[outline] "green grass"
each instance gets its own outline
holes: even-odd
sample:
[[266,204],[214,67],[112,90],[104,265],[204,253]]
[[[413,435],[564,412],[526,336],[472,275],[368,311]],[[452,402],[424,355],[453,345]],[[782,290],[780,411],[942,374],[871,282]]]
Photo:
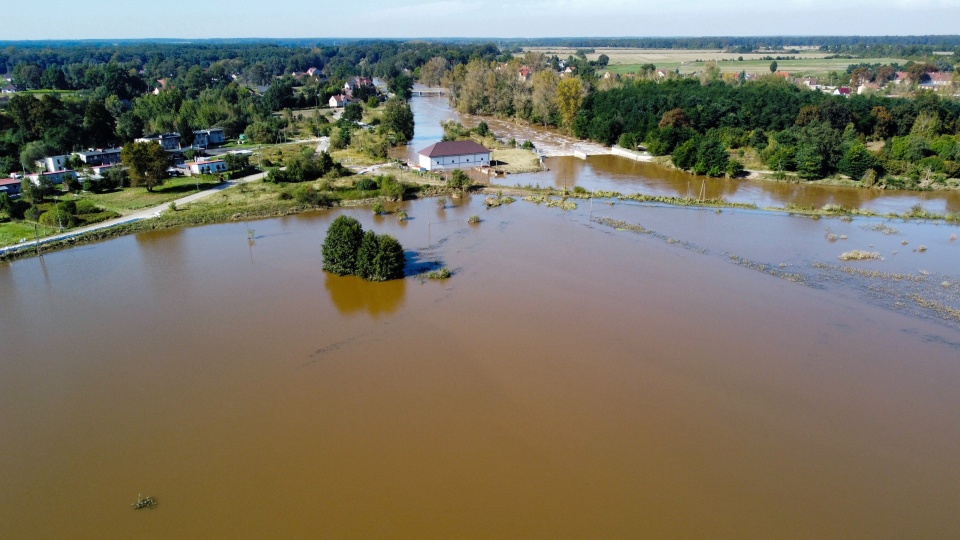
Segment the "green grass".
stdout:
[[[34,224],[25,222],[12,222],[8,221],[0,223],[0,246],[5,246],[19,243],[22,239],[33,240],[35,236]],[[55,233],[57,231],[39,225],[39,232],[41,237],[46,235]]]
[[218,181],[212,176],[205,175],[196,177],[182,177],[167,179],[163,185],[149,192],[144,188],[127,188],[114,192],[98,194],[90,193],[84,193],[77,197],[77,200],[85,199],[90,200],[99,207],[116,212],[122,215],[141,209],[163,204],[198,191],[197,184],[201,190],[209,189],[217,185]]

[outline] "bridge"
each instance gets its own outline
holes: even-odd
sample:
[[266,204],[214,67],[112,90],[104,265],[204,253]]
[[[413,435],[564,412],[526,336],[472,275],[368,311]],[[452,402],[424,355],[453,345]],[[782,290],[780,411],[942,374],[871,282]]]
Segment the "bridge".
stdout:
[[443,88],[424,88],[420,89],[415,89],[410,93],[414,96],[440,96],[445,94],[446,90]]

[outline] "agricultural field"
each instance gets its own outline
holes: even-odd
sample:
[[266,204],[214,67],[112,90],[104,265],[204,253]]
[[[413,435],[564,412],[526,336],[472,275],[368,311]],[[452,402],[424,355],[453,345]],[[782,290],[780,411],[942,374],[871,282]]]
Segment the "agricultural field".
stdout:
[[[850,64],[865,63],[874,64],[906,63],[906,59],[890,58],[827,58],[828,53],[811,50],[802,50],[794,54],[781,51],[768,51],[744,54],[732,53],[717,49],[709,50],[695,50],[616,48],[596,48],[595,52],[587,55],[588,60],[597,60],[602,53],[610,58],[606,71],[621,74],[637,72],[642,64],[654,64],[659,69],[674,70],[678,68],[683,75],[702,71],[707,61],[716,61],[722,72],[769,73],[770,60],[760,60],[767,57],[786,56],[796,58],[793,60],[778,60],[778,69],[796,75],[819,75],[834,71],[845,71]],[[555,54],[563,59],[575,53],[575,48],[534,48],[526,48],[525,51],[536,51],[551,55]]]

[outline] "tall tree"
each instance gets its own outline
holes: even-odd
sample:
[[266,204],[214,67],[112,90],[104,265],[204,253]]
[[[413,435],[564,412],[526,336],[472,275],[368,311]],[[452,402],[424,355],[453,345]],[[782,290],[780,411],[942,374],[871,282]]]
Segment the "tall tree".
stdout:
[[360,224],[356,219],[342,215],[336,218],[329,227],[322,247],[323,269],[329,272],[339,275],[351,275],[357,273],[357,254],[363,238],[363,232]]
[[160,186],[166,178],[170,160],[168,155],[161,145],[153,142],[136,142],[124,146],[121,151],[121,162],[127,167],[132,187],[141,186],[146,187],[147,191],[152,191],[154,187]]
[[386,130],[397,134],[403,137],[404,142],[409,141],[413,139],[415,126],[414,116],[410,107],[405,101],[396,96],[387,101],[381,122],[381,126]]
[[556,100],[557,108],[559,112],[562,126],[568,129],[572,127],[574,118],[579,110],[583,101],[585,90],[582,81],[576,77],[568,77],[563,79],[558,83],[556,95]]

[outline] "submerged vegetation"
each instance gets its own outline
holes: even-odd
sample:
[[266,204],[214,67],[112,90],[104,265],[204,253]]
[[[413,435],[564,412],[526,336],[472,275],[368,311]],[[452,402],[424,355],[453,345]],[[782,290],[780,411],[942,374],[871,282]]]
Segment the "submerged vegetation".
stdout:
[[337,217],[329,227],[322,249],[324,270],[339,275],[356,275],[371,281],[383,281],[402,278],[404,274],[405,258],[402,247],[396,239],[389,235],[378,235],[371,231],[364,232],[359,222],[353,218],[342,215]]

